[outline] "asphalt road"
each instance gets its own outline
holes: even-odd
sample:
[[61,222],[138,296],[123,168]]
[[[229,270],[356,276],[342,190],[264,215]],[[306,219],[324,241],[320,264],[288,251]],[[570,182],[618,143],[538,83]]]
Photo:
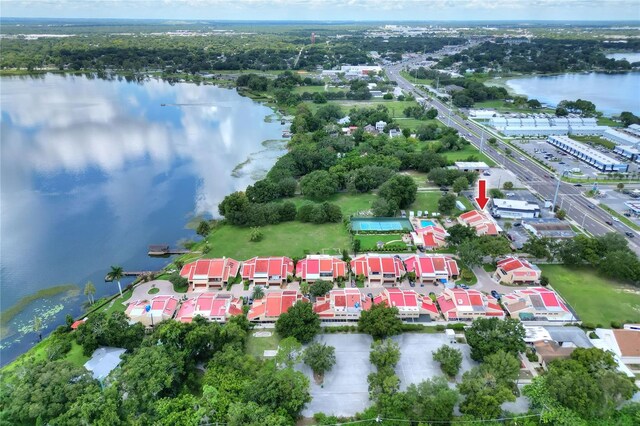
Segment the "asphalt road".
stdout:
[[[486,136],[483,146],[482,152],[513,173],[534,191],[541,195],[544,199],[552,201],[558,184],[557,178],[548,171],[528,157],[515,152],[509,158],[495,148],[506,149],[507,145],[499,140],[495,147],[485,142],[488,137],[482,128],[472,122],[465,120],[446,104],[435,98],[431,98],[428,105],[435,108],[439,111],[438,119],[445,124],[456,129],[479,149],[481,144],[480,136],[484,132]],[[624,236],[628,239],[630,248],[640,255],[640,247],[634,240],[627,237],[624,232],[636,234],[632,229],[620,222],[613,222],[615,226],[609,226],[605,222],[611,220],[611,215],[598,207],[582,195],[583,188],[564,182],[560,182],[556,204],[561,205],[569,217],[593,235],[602,235],[609,232],[617,232]],[[384,66],[389,78],[397,83],[400,88],[419,97],[430,98],[398,73],[404,65],[397,64]],[[508,146],[513,151],[514,147]]]

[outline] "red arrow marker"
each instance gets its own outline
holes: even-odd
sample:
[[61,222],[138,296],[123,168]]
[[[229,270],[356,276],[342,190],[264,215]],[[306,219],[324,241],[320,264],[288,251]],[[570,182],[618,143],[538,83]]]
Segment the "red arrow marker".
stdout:
[[478,181],[478,194],[475,200],[479,206],[481,210],[485,207],[489,200],[489,199],[486,194],[486,182],[483,178]]

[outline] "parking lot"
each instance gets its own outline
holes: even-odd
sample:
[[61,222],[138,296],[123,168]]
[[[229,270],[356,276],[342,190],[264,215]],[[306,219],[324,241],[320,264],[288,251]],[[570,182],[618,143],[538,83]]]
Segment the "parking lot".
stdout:
[[[590,177],[595,178],[599,172],[598,170],[568,154],[558,149],[546,142],[546,140],[519,140],[514,142],[519,148],[527,152],[528,155],[539,160],[558,171],[570,170],[575,169],[579,169],[583,175]],[[603,152],[608,155],[615,157],[615,154],[603,148]]]
[[[624,202],[632,202],[640,204],[640,198],[633,198],[630,194],[626,194],[616,190],[615,185],[600,185],[599,188],[603,193],[604,195],[598,198],[598,202],[622,214],[628,213],[629,214],[628,218],[640,226],[640,218],[631,212],[629,208]],[[632,191],[634,188],[634,185],[625,185],[625,190]],[[635,187],[639,187],[636,184]]]
[[[311,369],[302,363],[296,367],[311,379],[310,393],[313,399],[301,413],[308,418],[317,412],[340,416],[350,416],[370,406],[367,377],[375,368],[369,362],[370,347],[372,339],[369,335],[359,334],[323,334],[318,336],[317,341],[336,347],[336,363],[332,370],[325,374],[323,386],[318,385],[314,382]],[[406,333],[392,338],[400,345],[401,358],[396,368],[396,373],[400,377],[402,390],[406,389],[408,385],[422,381],[442,374],[439,363],[433,361],[431,353],[443,345],[448,344],[461,350],[463,354],[462,368],[457,378],[477,364],[469,356],[470,348],[465,344],[451,343],[445,334],[430,334]]]

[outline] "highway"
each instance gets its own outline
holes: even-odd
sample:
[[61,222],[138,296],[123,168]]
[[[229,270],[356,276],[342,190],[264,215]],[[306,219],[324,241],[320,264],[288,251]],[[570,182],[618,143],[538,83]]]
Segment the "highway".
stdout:
[[[435,98],[431,98],[399,74],[404,64],[384,65],[386,73],[390,80],[396,81],[399,87],[415,96],[424,98],[428,100],[428,105],[439,110],[438,119],[446,125],[454,128],[477,148],[480,149],[481,141],[481,134],[485,134],[482,152],[513,173],[524,183],[546,200],[552,201],[558,184],[557,177],[527,156],[518,152],[511,146],[498,139],[498,143],[493,146],[486,141],[491,135],[471,121],[467,121],[446,104]],[[627,237],[624,233],[629,232],[636,234],[633,230],[621,222],[613,222],[613,226],[607,225],[605,221],[610,221],[612,216],[592,203],[582,195],[583,188],[564,182],[560,182],[556,204],[560,206],[567,212],[567,216],[593,235],[602,235],[609,232],[617,232],[628,238],[630,248],[640,256],[640,246],[632,239]],[[510,157],[503,154],[506,147],[511,149],[512,153]],[[501,153],[496,148],[502,149]]]

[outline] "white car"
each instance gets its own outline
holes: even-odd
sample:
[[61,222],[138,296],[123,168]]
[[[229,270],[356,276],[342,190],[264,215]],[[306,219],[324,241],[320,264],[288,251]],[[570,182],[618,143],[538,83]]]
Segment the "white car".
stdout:
[[612,221],[616,222],[620,222],[620,219],[616,218],[618,217],[613,217],[612,215]]

